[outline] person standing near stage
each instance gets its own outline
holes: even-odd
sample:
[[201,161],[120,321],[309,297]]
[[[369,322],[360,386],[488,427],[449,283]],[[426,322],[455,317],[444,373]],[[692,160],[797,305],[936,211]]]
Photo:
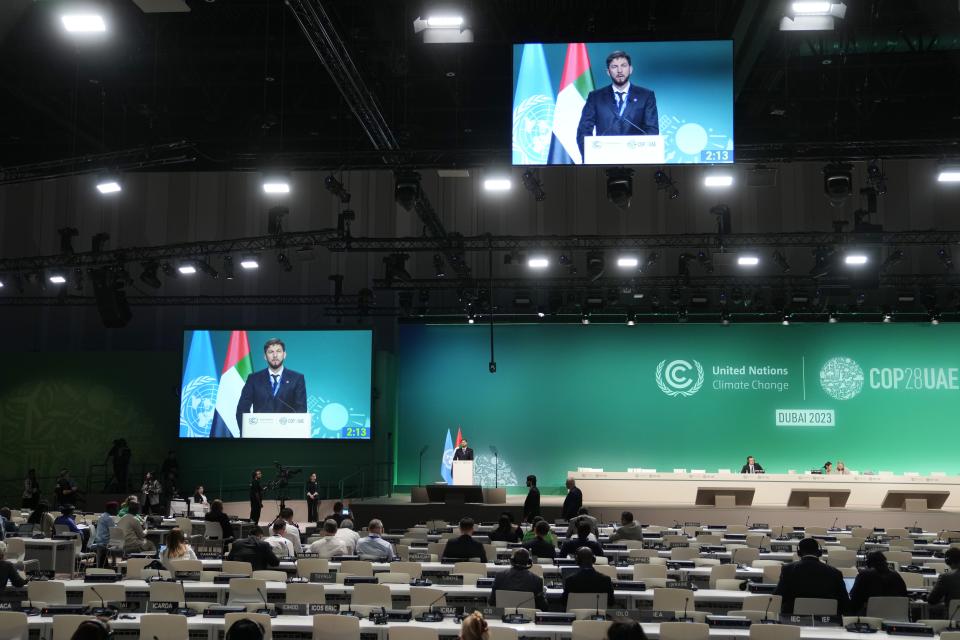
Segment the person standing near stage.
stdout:
[[161,513],[160,503],[162,488],[160,482],[154,478],[152,472],[146,472],[141,490],[142,496],[141,503],[144,515],[148,515],[152,513],[157,514]]
[[35,468],[30,468],[24,480],[24,490],[22,496],[22,507],[31,509],[35,509],[39,503],[41,491]]
[[308,522],[318,522],[318,513],[319,499],[317,477],[317,473],[311,473],[306,484],[305,490],[308,512]]
[[528,488],[528,493],[524,503],[524,513],[523,517],[524,521],[532,523],[535,517],[540,516],[540,492],[537,486],[537,479],[535,475],[528,475],[526,479],[526,485]]
[[582,491],[575,485],[575,480],[569,477],[566,481],[566,486],[568,493],[564,500],[562,508],[562,513],[561,517],[565,520],[569,521],[574,519],[577,515],[583,503]]
[[262,470],[256,469],[252,474],[249,490],[250,512],[250,520],[255,524],[259,523],[263,502],[263,489],[260,481],[262,478]]

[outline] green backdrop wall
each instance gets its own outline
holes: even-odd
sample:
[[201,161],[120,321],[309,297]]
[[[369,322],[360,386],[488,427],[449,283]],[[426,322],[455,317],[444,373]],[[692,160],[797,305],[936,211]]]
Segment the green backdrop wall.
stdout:
[[576,467],[684,469],[738,469],[751,453],[771,472],[802,471],[842,458],[850,469],[957,473],[960,467],[953,449],[960,403],[960,326],[920,324],[768,324],[758,325],[504,325],[496,327],[497,374],[488,373],[489,337],[486,325],[408,325],[401,328],[399,397],[398,484],[417,484],[419,448],[430,445],[424,459],[424,483],[439,480],[445,434],[461,428],[479,457],[476,468],[483,484],[494,484],[492,445],[499,449],[498,483],[521,486],[527,473],[537,474],[541,485],[556,486]]

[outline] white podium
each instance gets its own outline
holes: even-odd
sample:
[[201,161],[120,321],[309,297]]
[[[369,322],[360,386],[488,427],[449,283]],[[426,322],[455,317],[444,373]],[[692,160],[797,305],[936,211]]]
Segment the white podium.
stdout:
[[241,437],[245,439],[282,438],[291,439],[310,439],[312,434],[312,413],[257,413],[243,414]]
[[664,140],[662,135],[633,135],[611,136],[584,136],[584,164],[616,165],[639,164],[661,164],[665,162]]
[[474,464],[472,460],[456,460],[452,462],[452,471],[453,485],[474,485],[473,474],[473,466]]

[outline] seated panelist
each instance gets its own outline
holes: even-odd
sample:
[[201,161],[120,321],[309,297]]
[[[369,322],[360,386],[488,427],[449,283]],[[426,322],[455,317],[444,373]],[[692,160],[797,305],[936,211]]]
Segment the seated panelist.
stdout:
[[757,463],[753,456],[748,456],[745,464],[742,466],[741,471],[742,474],[760,474],[765,473],[763,467]]

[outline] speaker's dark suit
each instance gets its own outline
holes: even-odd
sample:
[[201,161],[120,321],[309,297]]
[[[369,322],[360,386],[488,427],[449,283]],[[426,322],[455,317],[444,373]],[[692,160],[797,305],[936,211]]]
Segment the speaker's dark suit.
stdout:
[[469,447],[463,448],[457,447],[454,452],[453,460],[474,460],[474,453],[473,449]]
[[496,596],[497,590],[531,593],[531,598],[529,602],[520,606],[527,607],[532,606],[537,609],[547,610],[547,603],[545,599],[543,579],[527,569],[510,568],[506,571],[501,571],[496,574],[489,601],[490,606],[497,606]]
[[774,593],[782,596],[781,614],[792,614],[794,610],[794,602],[797,597],[810,598],[833,599],[838,603],[837,614],[843,614],[849,610],[849,597],[840,571],[821,562],[817,557],[805,556],[798,561],[783,566],[778,584]]
[[[596,571],[592,566],[588,568],[582,568],[577,572],[571,575],[564,581],[563,597],[563,606],[566,608],[569,593],[608,593],[608,598],[607,605],[611,607],[614,603],[614,593],[613,584],[611,578]],[[603,607],[602,598],[601,600],[601,607]]]
[[237,406],[236,415],[238,427],[242,431],[242,414],[251,412],[251,406],[253,413],[307,413],[307,405],[304,375],[284,367],[279,383],[279,388],[275,398],[272,389],[272,381],[267,368],[250,374],[245,383]]
[[467,561],[473,558],[479,558],[479,562],[487,562],[487,556],[483,545],[475,540],[470,535],[463,535],[448,540],[445,546],[441,557],[444,558]]
[[627,93],[626,100],[622,115],[620,114],[613,88],[609,85],[590,93],[583,108],[577,131],[577,142],[582,157],[584,153],[584,137],[591,135],[659,135],[659,122],[656,98],[654,92],[645,88],[631,84]]

